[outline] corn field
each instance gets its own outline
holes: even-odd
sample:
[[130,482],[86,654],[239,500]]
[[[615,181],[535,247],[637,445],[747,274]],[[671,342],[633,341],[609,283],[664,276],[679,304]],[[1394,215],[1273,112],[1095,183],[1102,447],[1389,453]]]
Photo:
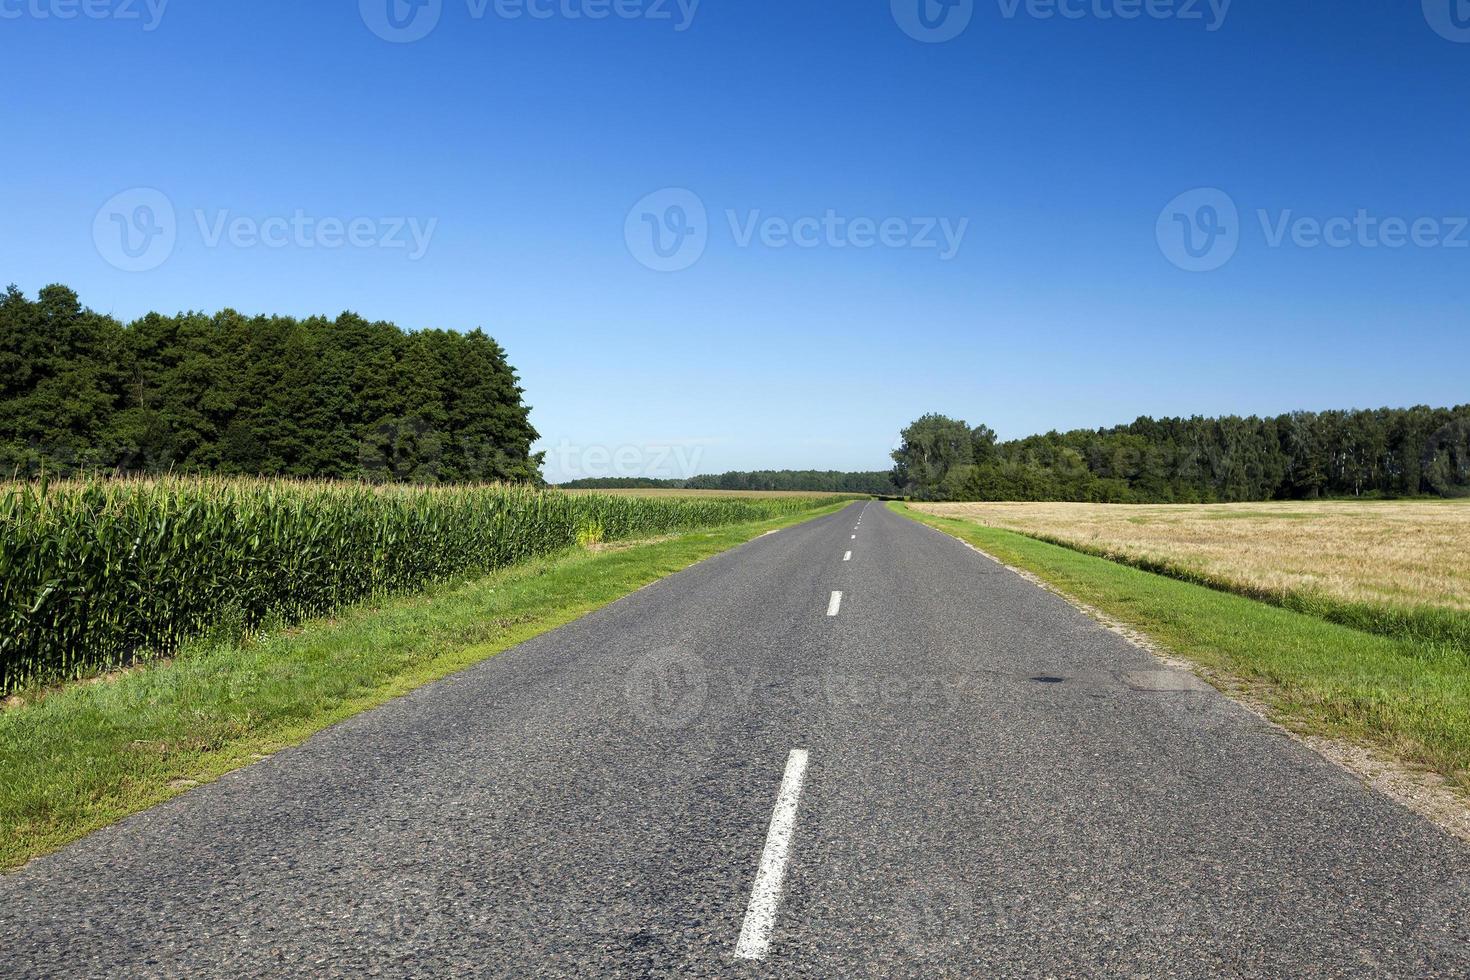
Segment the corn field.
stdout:
[[181,643],[226,623],[243,631],[325,615],[364,599],[410,591],[434,582],[506,566],[591,541],[614,541],[769,518],[820,506],[834,498],[744,499],[689,499],[566,494],[514,486],[432,488],[244,479],[93,480],[53,483],[19,483],[0,487],[0,694],[34,684],[90,675],[177,650]]

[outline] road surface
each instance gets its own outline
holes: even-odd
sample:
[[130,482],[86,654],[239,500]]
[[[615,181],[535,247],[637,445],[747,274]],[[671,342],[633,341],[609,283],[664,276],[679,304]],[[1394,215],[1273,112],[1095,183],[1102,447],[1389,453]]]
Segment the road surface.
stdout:
[[1470,976],[1470,848],[1358,782],[1224,698],[1158,663],[1065,604],[953,540],[871,503],[767,536],[658,583],[600,611],[97,834],[0,881],[1,973],[9,977],[276,976]]

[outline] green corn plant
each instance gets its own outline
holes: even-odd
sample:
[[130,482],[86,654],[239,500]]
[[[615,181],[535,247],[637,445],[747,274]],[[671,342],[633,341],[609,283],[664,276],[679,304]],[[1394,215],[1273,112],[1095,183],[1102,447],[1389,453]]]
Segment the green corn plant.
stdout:
[[102,672],[151,657],[171,655],[184,642],[225,624],[247,631],[332,613],[350,604],[502,567],[595,540],[614,541],[783,516],[830,503],[835,497],[699,498],[569,494],[520,486],[411,487],[268,479],[183,478],[122,480],[94,479],[0,485],[0,693]]

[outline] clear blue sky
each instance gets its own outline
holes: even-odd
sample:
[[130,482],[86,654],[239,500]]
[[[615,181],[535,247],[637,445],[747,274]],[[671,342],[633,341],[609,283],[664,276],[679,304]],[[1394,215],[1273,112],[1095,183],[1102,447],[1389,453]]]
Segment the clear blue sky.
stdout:
[[[623,469],[658,465],[662,446],[680,445],[698,471],[764,467],[883,468],[899,427],[928,410],[988,423],[1004,436],[1125,422],[1139,416],[1470,401],[1470,246],[1454,218],[1470,215],[1470,10],[1419,2],[1235,0],[1223,20],[1202,0],[1198,18],[1114,16],[1129,0],[1068,0],[1078,18],[1038,17],[1010,0],[975,0],[968,28],[944,44],[909,37],[918,0],[703,0],[690,21],[676,0],[600,0],[632,17],[587,18],[599,0],[534,0],[550,18],[504,17],[478,0],[443,0],[434,29],[412,44],[385,40],[387,0],[171,0],[158,18],[147,0],[86,0],[107,17],[61,18],[70,0],[0,0],[5,174],[0,184],[0,276],[28,291],[65,281],[91,306],[127,318],[158,308],[329,315],[348,309],[410,327],[485,328],[503,343],[523,377],[555,479],[571,476],[558,447],[624,447]],[[934,248],[800,248],[741,243],[725,214],[806,217],[968,221],[958,253],[946,262]],[[221,216],[259,222],[300,213],[312,218],[372,218],[373,242],[399,217],[436,223],[421,259],[398,247],[324,247],[310,232],[280,248],[209,237]],[[134,273],[110,265],[93,223],[112,195],[138,187],[159,189],[176,212],[176,242],[158,267]],[[705,253],[687,270],[656,272],[637,261],[635,202],[664,188],[687,188],[707,210]],[[1238,247],[1216,271],[1184,271],[1166,234],[1175,221],[1209,222],[1198,194],[1166,213],[1172,198],[1198,188],[1219,188],[1238,209]],[[1423,244],[1389,249],[1372,231],[1340,248],[1272,242],[1256,211],[1271,217],[1426,220]],[[435,13],[393,0],[411,31]],[[609,468],[582,453],[569,470]]]

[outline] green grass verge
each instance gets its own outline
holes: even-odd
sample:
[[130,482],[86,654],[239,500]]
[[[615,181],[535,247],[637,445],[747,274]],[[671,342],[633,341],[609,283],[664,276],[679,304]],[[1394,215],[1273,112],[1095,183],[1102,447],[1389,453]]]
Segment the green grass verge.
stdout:
[[1027,537],[1142,570],[1246,597],[1349,627],[1390,637],[1402,637],[1430,644],[1444,645],[1459,653],[1470,669],[1470,613],[1448,608],[1355,602],[1316,592],[1265,588],[1234,582],[1198,571],[1175,562],[1137,556],[1041,533],[1026,533]]
[[1242,686],[1271,709],[1277,720],[1296,731],[1340,738],[1386,751],[1403,762],[1436,771],[1462,791],[1470,790],[1470,674],[1464,654],[1453,646],[1409,637],[1388,637],[1333,623],[1315,616],[1152,573],[1030,537],[961,520],[917,513],[900,504],[889,504],[895,511],[975,545],[1003,562],[1031,572],[1060,591],[1149,636],[1163,648],[1202,667],[1223,686]]
[[305,739],[325,727],[492,656],[527,639],[578,618],[669,574],[770,531],[839,510],[844,503],[763,522],[730,526],[595,553],[573,551],[404,598],[352,608],[337,617],[242,641],[202,641],[185,648],[180,656],[122,674],[50,690],[0,712],[0,869],[9,870],[119,819]]

